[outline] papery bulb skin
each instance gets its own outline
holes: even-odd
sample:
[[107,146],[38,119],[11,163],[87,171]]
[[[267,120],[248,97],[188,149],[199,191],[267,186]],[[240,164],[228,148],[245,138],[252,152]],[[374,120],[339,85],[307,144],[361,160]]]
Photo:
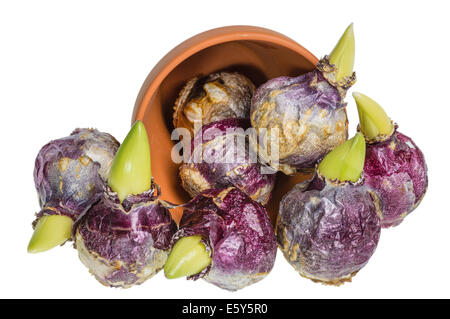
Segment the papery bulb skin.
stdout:
[[[263,143],[258,145],[269,153],[266,140],[267,133],[276,128],[279,133],[279,170],[288,175],[300,172],[310,172],[318,161],[329,151],[347,139],[348,135],[348,122],[344,99],[346,90],[354,83],[355,79],[350,77],[343,87],[337,87],[324,77],[325,72],[334,72],[333,68],[325,57],[314,70],[298,77],[281,77],[270,80],[256,90],[252,100],[251,115],[251,124],[262,136]],[[270,163],[270,159],[264,159]]]
[[339,145],[324,157],[312,179],[298,184],[284,196],[280,204],[280,210],[276,225],[276,231],[278,244],[288,262],[303,276],[317,282],[333,285],[339,285],[351,279],[368,261],[377,247],[381,229],[379,199],[373,190],[367,186],[363,185],[363,170],[365,158],[366,146],[362,133],[357,133],[354,137]]
[[76,245],[80,259],[98,281],[107,286],[127,288],[142,283],[153,276],[163,268],[171,248],[170,241],[177,228],[165,203],[158,199],[160,192],[154,183],[149,191],[136,195],[130,195],[121,201],[118,194],[114,192],[105,184],[104,193],[100,200],[94,205],[89,210],[76,227]]
[[376,191],[381,200],[381,204],[382,218],[381,223],[384,228],[399,225],[409,213],[411,213],[419,204],[425,195],[428,185],[427,166],[425,160],[424,155],[411,138],[395,130],[391,137],[381,142],[367,143],[366,158],[364,168],[365,184]]
[[[276,169],[288,175],[293,175],[299,172],[308,173],[313,172],[315,164],[333,148],[346,140],[348,136],[348,122],[344,99],[347,91],[356,82],[356,77],[353,72],[354,52],[354,46],[353,26],[351,25],[346,31],[333,51],[331,57],[327,56],[321,59],[314,70],[305,74],[295,77],[284,76],[272,79],[257,88],[253,96],[250,111],[251,124],[259,133],[259,153],[261,160],[268,163]],[[270,134],[279,134],[278,156],[271,155],[269,139]],[[331,63],[330,58],[335,64]]]
[[248,78],[241,74],[236,72],[218,72],[200,78],[196,77],[188,81],[180,92],[174,106],[173,123],[175,128],[179,128],[183,127],[189,129],[193,134],[195,125],[205,125],[212,122],[230,118],[249,118],[249,113],[251,100],[255,87],[253,83]]
[[[103,191],[103,182],[107,179],[112,162],[119,145],[116,139],[109,134],[100,132],[95,129],[88,129],[84,128],[74,130],[71,135],[60,139],[54,140],[42,147],[38,154],[35,162],[34,175],[35,186],[38,194],[41,210],[37,215],[33,225],[34,229],[41,217],[58,215],[67,216],[75,223],[91,205],[96,201]],[[42,250],[34,244],[29,248],[29,252],[37,252]],[[71,223],[63,222],[60,227],[65,227]],[[60,231],[67,233],[66,228]]]
[[[261,165],[257,160],[256,154],[252,153],[252,149],[249,144],[249,137],[244,132],[250,125],[249,121],[244,119],[227,119],[206,124],[196,134],[191,144],[192,154],[188,163],[181,165],[180,170],[180,176],[183,188],[193,197],[206,189],[236,187],[261,204],[266,205],[270,199],[275,182],[275,171]],[[202,160],[196,162],[196,157]]]
[[213,189],[201,193],[184,206],[185,210],[181,220],[179,229],[173,238],[173,244],[182,238],[198,235],[202,237],[202,241],[211,257],[211,263],[199,273],[188,277],[195,280],[201,278],[223,289],[234,291],[255,283],[266,277],[273,267],[275,260],[277,247],[273,229],[266,211],[262,205],[254,201],[237,188],[228,188],[226,189]]
[[377,206],[379,201],[369,187],[361,185],[361,181],[355,184],[349,182],[341,183],[328,181],[317,175],[311,180],[298,184],[288,193],[282,199],[276,226],[276,232],[278,244],[286,259],[300,275],[316,282],[331,285],[340,285],[351,280],[360,269],[365,266],[376,249],[380,234],[380,210]]

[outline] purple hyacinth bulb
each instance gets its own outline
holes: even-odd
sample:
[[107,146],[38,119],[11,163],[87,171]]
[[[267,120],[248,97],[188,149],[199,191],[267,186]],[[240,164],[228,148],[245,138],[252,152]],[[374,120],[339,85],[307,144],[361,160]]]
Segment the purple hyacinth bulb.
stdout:
[[286,174],[290,175],[299,172],[310,172],[318,161],[332,149],[347,139],[348,135],[348,123],[344,100],[347,89],[355,82],[355,75],[346,77],[339,81],[333,80],[336,70],[334,66],[330,64],[327,57],[321,60],[313,71],[297,77],[280,77],[270,80],[258,88],[253,96],[250,116],[252,125],[257,130],[260,137],[259,147],[265,152],[260,152],[262,159],[270,164],[274,165],[269,149],[268,142],[269,134],[278,134],[279,142],[278,148],[279,154],[279,164],[276,168]]
[[365,185],[373,188],[381,200],[382,220],[382,227],[396,226],[402,222],[404,218],[418,206],[426,191],[428,183],[427,168],[423,154],[411,138],[397,131],[397,127],[388,116],[382,107],[376,101],[361,93],[355,92],[353,94],[357,105],[360,122],[358,128],[364,135],[367,142],[366,159],[364,167]]
[[38,214],[33,224],[34,227],[40,217],[46,215],[65,215],[75,221],[97,200],[103,189],[103,181],[107,179],[112,162],[119,145],[115,138],[109,134],[100,132],[94,129],[83,129],[75,129],[70,136],[54,140],[42,147],[37,156],[35,163],[34,176],[35,186],[38,193],[41,210]]
[[376,205],[378,199],[368,186],[362,186],[360,181],[356,183],[346,182],[332,182],[316,175],[312,180],[298,184],[288,193],[282,199],[276,227],[276,232],[278,243],[287,261],[303,276],[312,280],[326,284],[339,285],[351,279],[368,261],[374,252],[378,242],[381,230],[379,216],[380,212]]
[[100,201],[91,207],[77,227],[76,234],[76,246],[78,250],[80,259],[95,277],[99,281],[106,286],[127,288],[141,283],[150,278],[163,268],[171,248],[170,241],[177,228],[164,202],[158,200],[160,190],[156,195],[155,184],[150,190],[138,195],[130,195],[121,203],[117,194],[105,185],[105,189]]
[[254,201],[237,188],[229,188],[225,189],[216,189],[205,191],[184,205],[185,210],[178,230],[173,239],[173,243],[184,237],[200,235],[204,244],[211,255],[211,263],[203,271],[187,278],[195,280],[201,278],[221,288],[234,291],[262,280],[272,270],[275,260],[277,247],[273,229],[266,211],[262,205]]
[[[248,195],[254,200],[264,205],[268,203],[275,183],[275,173],[266,168],[267,172],[263,171],[264,167],[258,162],[255,154],[250,151],[249,138],[244,132],[250,125],[249,120],[239,119],[226,119],[204,125],[191,142],[192,154],[188,163],[183,164],[180,168],[180,176],[183,188],[193,197],[206,189],[236,187]],[[201,159],[196,162],[196,158]]]
[[373,188],[381,199],[382,217],[381,223],[383,227],[395,226],[401,223],[406,216],[416,208],[424,196],[428,186],[427,168],[423,154],[411,138],[397,131],[395,131],[390,137],[381,142],[367,142],[366,158],[364,169],[365,184]]

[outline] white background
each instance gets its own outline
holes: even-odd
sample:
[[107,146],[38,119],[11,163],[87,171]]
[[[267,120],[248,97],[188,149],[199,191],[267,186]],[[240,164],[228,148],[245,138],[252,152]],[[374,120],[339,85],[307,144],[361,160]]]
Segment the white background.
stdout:
[[[0,162],[1,211],[0,228],[0,297],[55,298],[276,298],[370,298],[449,297],[450,231],[448,155],[449,101],[449,37],[450,25],[446,1],[280,1],[148,1],[144,2],[132,1],[2,1],[0,5],[0,130],[2,140]],[[414,138],[425,154],[429,170],[429,189],[421,205],[398,228],[383,230],[377,250],[367,266],[349,283],[337,288],[316,284],[299,276],[279,252],[274,269],[263,281],[232,294],[202,281],[168,280],[160,273],[142,285],[127,289],[107,288],[98,283],[81,263],[71,244],[41,254],[27,255],[26,248],[32,232],[31,223],[39,207],[32,177],[35,157],[41,146],[52,139],[68,135],[74,127],[94,127],[112,134],[121,141],[130,127],[131,114],[138,91],[149,71],[168,51],[184,40],[200,32],[225,25],[246,24],[270,28],[291,37],[319,57],[330,52],[341,34],[350,22],[354,22],[357,49],[355,69],[359,79],[353,90],[368,94],[384,106],[391,118],[400,124],[400,131]],[[350,135],[354,134],[358,119],[354,102],[348,94]]]

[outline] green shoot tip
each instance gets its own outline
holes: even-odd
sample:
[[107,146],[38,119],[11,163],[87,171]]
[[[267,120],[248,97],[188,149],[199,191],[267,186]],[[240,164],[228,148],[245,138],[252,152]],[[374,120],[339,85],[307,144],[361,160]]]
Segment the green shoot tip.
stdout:
[[194,275],[200,272],[211,263],[211,258],[205,246],[201,241],[202,237],[197,235],[182,238],[176,242],[168,258],[164,268],[164,273],[167,279],[173,279],[181,277]]
[[151,185],[151,168],[150,147],[147,132],[141,120],[136,121],[118,150],[113,161],[108,182],[111,189],[117,193],[121,202],[128,196],[132,194],[136,195],[144,192],[150,189]]
[[357,182],[360,178],[363,171],[366,146],[364,137],[361,133],[357,133],[354,137],[344,142],[327,154],[318,166],[318,173],[330,180],[337,180],[342,182],[346,181]]

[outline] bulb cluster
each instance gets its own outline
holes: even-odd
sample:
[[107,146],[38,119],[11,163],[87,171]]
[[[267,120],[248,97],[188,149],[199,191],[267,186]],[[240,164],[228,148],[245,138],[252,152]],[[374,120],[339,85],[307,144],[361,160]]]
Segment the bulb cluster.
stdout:
[[[355,45],[353,28],[350,24],[330,54],[319,61],[314,70],[297,77],[284,76],[272,79],[256,88],[250,79],[239,73],[221,72],[191,79],[182,89],[174,105],[173,123],[176,128],[185,128],[195,135],[188,162],[180,166],[179,176],[182,185],[193,199],[181,205],[171,204],[161,199],[161,190],[152,177],[150,147],[146,128],[140,120],[136,121],[121,146],[111,135],[91,129],[77,129],[70,136],[50,142],[41,149],[36,160],[34,176],[41,207],[33,226],[35,230],[28,247],[29,252],[38,253],[73,239],[81,261],[101,284],[114,287],[129,287],[142,283],[163,269],[167,278],[203,279],[221,288],[234,291],[260,281],[273,269],[278,245],[289,263],[303,276],[321,283],[338,285],[350,280],[367,263],[377,247],[382,227],[397,226],[420,203],[427,189],[427,169],[422,152],[410,138],[399,132],[380,105],[363,94],[353,93],[358,109],[360,123],[356,135],[349,140],[345,96],[356,80],[353,70]],[[265,207],[270,200],[277,174],[295,175],[302,172],[314,173],[310,179],[295,186],[282,198],[274,231]],[[271,131],[276,129],[278,133],[277,163],[271,155],[276,150],[269,145]],[[170,209],[181,206],[185,211],[178,226],[171,217]],[[207,155],[222,154],[222,161],[195,161]],[[259,137],[256,142],[244,132],[253,128]],[[255,152],[259,156],[256,162],[252,161]]]

